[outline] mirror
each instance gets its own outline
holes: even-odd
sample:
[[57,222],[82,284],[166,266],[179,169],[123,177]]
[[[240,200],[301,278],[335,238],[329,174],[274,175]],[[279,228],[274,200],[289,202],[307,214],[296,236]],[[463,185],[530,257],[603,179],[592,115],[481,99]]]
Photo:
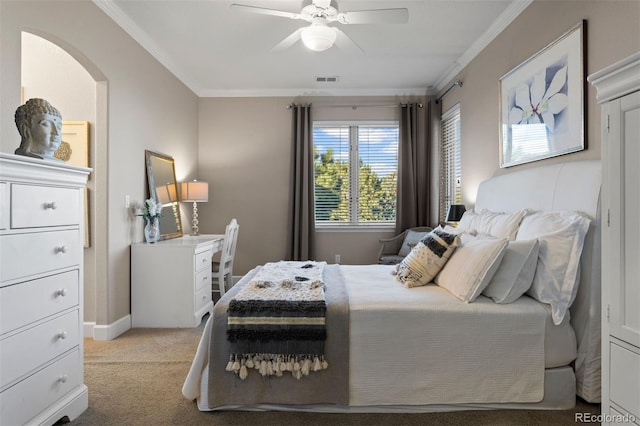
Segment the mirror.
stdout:
[[180,237],[183,235],[181,220],[178,194],[175,173],[174,159],[166,155],[146,150],[145,154],[149,196],[157,202],[163,204],[162,215],[159,222],[160,226],[160,239],[162,240]]

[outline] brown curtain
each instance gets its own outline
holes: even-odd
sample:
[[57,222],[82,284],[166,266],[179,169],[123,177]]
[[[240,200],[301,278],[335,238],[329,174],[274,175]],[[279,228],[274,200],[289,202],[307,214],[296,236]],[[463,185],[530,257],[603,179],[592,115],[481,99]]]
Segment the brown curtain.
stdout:
[[290,184],[291,191],[289,203],[289,225],[287,245],[287,259],[300,261],[311,260],[315,259],[315,229],[314,206],[313,150],[311,105],[293,105],[292,110],[292,170]]
[[430,226],[430,192],[429,188],[430,182],[430,134],[428,127],[430,112],[430,103],[426,103],[423,107],[415,102],[401,106],[400,115],[398,173],[396,233],[401,233],[406,229],[418,226]]

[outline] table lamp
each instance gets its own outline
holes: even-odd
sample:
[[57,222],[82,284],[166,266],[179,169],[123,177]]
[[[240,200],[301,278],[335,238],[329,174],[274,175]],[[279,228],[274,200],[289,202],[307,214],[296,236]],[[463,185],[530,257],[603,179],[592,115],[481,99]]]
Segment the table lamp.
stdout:
[[459,204],[452,204],[449,208],[446,218],[446,222],[456,222],[456,223],[460,221],[466,209],[465,205]]
[[208,183],[195,180],[191,181],[181,183],[181,200],[184,202],[193,202],[192,231],[190,235],[195,236],[199,234],[197,206],[197,202],[208,202]]

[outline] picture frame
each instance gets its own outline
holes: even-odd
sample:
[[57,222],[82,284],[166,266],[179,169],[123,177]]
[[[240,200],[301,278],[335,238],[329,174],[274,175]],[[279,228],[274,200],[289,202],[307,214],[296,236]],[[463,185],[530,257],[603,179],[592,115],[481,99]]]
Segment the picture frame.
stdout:
[[504,168],[584,150],[586,146],[584,126],[584,99],[585,69],[584,46],[586,23],[584,19],[564,34],[499,79],[500,143],[500,167]]
[[89,167],[89,121],[63,121],[62,126],[62,141],[60,146],[54,154],[55,157],[69,164],[84,167]]

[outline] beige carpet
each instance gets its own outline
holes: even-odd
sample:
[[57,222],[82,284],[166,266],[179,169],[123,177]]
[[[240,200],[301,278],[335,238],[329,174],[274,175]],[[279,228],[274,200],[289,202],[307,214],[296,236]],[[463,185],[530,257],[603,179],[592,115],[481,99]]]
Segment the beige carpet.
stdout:
[[85,338],[85,382],[89,389],[89,408],[79,418],[72,422],[73,425],[246,425],[363,425],[565,425],[575,425],[574,414],[580,412],[599,414],[600,406],[579,402],[575,410],[563,411],[471,411],[452,413],[406,414],[330,414],[263,412],[199,412],[194,402],[185,400],[181,394],[181,387],[188,371],[202,331],[202,327],[194,329],[133,329],[112,341],[100,342]]

